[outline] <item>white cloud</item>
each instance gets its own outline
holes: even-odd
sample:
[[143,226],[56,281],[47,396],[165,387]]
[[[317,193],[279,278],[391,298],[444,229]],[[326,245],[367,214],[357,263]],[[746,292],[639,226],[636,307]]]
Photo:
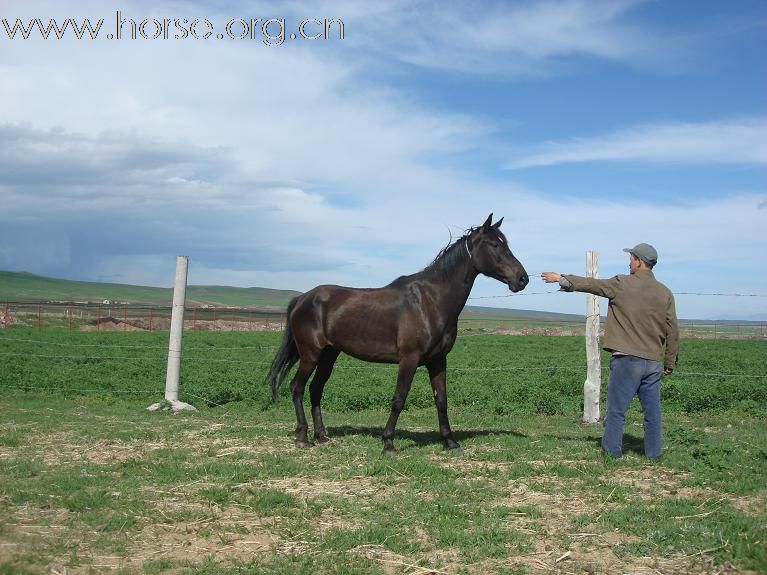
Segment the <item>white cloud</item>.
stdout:
[[677,122],[637,126],[602,135],[544,143],[514,157],[508,166],[514,169],[521,168],[598,161],[639,161],[720,164],[767,164],[767,117],[754,117],[699,123],[683,123]]
[[355,19],[355,10],[347,4],[338,4],[340,12],[349,14],[355,26],[351,41],[387,59],[395,59],[420,67],[472,74],[509,76],[522,75],[542,75],[562,72],[561,59],[582,56],[633,64],[653,62],[659,63],[658,55],[670,41],[631,23],[627,17],[639,2],[635,0],[609,1],[558,0],[529,2],[487,2],[480,5],[437,2],[383,2],[374,14]]

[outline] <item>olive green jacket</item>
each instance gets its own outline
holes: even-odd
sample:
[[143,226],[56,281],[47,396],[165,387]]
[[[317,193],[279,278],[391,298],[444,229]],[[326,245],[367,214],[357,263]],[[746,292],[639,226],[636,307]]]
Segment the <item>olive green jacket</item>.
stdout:
[[652,271],[639,269],[636,273],[629,275],[618,275],[608,279],[589,278],[566,274],[561,275],[568,281],[562,282],[564,290],[590,293],[609,299],[609,305],[603,347],[608,351],[617,352],[657,361],[663,361],[664,369],[675,369],[679,348],[679,334],[674,297],[670,290],[656,279]]

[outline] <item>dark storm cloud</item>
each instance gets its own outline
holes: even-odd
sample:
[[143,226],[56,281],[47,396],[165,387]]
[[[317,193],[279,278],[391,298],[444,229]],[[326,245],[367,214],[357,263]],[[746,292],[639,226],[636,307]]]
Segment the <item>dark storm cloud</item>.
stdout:
[[192,179],[202,179],[220,174],[231,168],[224,149],[208,149],[190,144],[154,141],[132,135],[105,133],[92,137],[65,132],[57,129],[41,130],[26,126],[2,124],[0,128],[0,185],[22,187],[32,190],[42,190],[45,185],[66,186],[125,185],[140,182],[149,175],[180,175]]
[[333,269],[346,265],[342,259],[317,254],[312,244],[297,242],[302,231],[276,224],[273,215],[281,209],[271,191],[287,184],[247,180],[223,148],[209,149],[188,143],[148,141],[133,135],[105,134],[91,137],[54,130],[37,130],[30,126],[0,125],[0,194],[4,202],[0,215],[0,269],[15,269],[75,278],[92,279],[97,268],[110,258],[145,260],[187,254],[209,269],[256,271],[303,271]]

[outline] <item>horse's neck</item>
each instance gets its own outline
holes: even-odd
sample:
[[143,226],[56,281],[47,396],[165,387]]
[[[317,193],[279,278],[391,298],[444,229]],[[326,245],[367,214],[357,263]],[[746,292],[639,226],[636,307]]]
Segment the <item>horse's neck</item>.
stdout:
[[456,318],[461,312],[466,304],[474,283],[478,274],[477,272],[472,270],[470,273],[470,278],[456,286],[455,300],[454,305]]
[[448,314],[456,319],[465,306],[478,273],[474,267],[471,261],[467,259],[461,266],[456,266],[456,271],[452,274],[442,274],[438,277],[433,278],[432,280],[438,287],[437,305]]

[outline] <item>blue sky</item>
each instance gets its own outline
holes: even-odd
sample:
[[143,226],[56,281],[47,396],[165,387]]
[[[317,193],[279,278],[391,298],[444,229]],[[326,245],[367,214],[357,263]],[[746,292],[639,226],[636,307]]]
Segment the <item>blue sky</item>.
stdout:
[[[481,2],[220,2],[43,2],[10,0],[0,6],[0,92],[0,268],[74,279],[171,286],[176,255],[190,256],[189,283],[303,289],[322,283],[374,287],[425,267],[444,245],[494,212],[527,272],[584,273],[586,250],[598,251],[601,278],[628,272],[625,247],[644,241],[655,245],[661,257],[655,274],[675,292],[680,317],[767,319],[767,225],[767,4],[762,0],[726,2],[597,1]],[[287,37],[305,20],[333,18],[344,21],[344,39],[289,40],[268,47],[258,29],[252,40],[216,39],[229,20],[283,18]],[[515,297],[494,280],[482,279],[475,284],[471,304],[580,313],[586,308],[583,295],[558,294],[538,279]],[[118,12],[136,22],[171,19],[207,19],[216,31],[210,39],[110,39]],[[7,36],[15,20],[105,19],[97,39]],[[692,296],[688,292],[748,295]],[[275,38],[280,23],[272,23],[267,33]]]

